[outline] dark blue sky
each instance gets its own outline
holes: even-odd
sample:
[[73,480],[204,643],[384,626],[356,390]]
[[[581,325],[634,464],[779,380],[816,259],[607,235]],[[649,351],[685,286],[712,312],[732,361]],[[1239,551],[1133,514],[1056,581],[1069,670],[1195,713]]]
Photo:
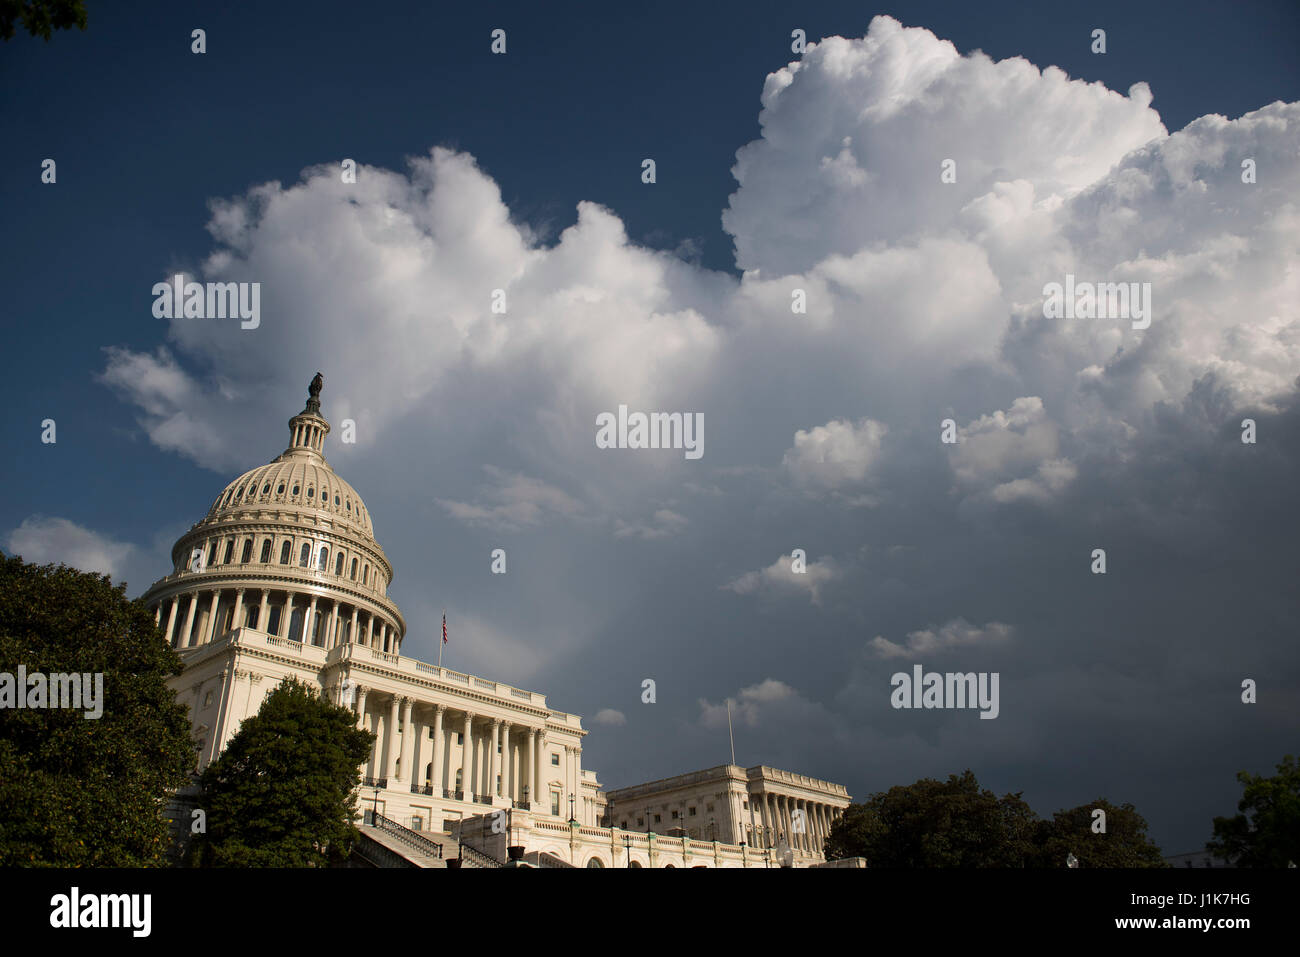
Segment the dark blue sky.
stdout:
[[[345,158],[395,172],[439,144],[469,153],[499,186],[509,213],[551,243],[574,222],[579,201],[600,202],[622,219],[631,241],[734,276],[733,239],[722,228],[737,150],[756,139],[763,78],[791,61],[790,31],[860,38],[882,13],[995,59],[1019,56],[1122,93],[1137,81],[1150,84],[1154,108],[1171,134],[1205,113],[1235,118],[1273,102],[1300,100],[1300,6],[1295,3],[901,3],[474,4],[462,12],[434,4],[255,5],[220,11],[199,3],[90,2],[88,30],[57,33],[49,43],[22,35],[0,46],[0,134],[5,411],[0,418],[0,541],[32,516],[54,516],[155,553],[129,586],[134,595],[167,570],[162,557],[176,534],[201,517],[232,473],[204,468],[153,444],[140,426],[141,411],[99,381],[110,346],[151,354],[166,340],[166,326],[150,315],[151,286],[178,266],[195,266],[218,245],[207,231],[210,200],[235,197],[268,180],[292,186],[306,167]],[[593,654],[549,646],[546,667],[518,676],[504,662],[499,677],[548,692],[552,705],[590,716],[606,705],[629,712],[628,727],[597,729],[585,766],[608,770],[611,787],[722,761],[721,738],[709,753],[681,731],[697,703],[783,673],[780,656],[792,633],[820,655],[798,685],[830,709],[835,689],[816,683],[848,667],[850,645],[883,633],[892,639],[964,613],[977,625],[1009,616],[1010,568],[1041,574],[1046,563],[1075,567],[1057,550],[1062,531],[1039,515],[994,526],[995,552],[1024,535],[1022,557],[961,583],[962,562],[918,557],[913,567],[872,578],[872,599],[835,609],[761,607],[744,620],[716,584],[768,563],[824,520],[830,527],[808,557],[885,544],[943,541],[945,512],[925,531],[908,524],[919,511],[873,512],[875,538],[815,502],[777,532],[771,490],[729,486],[717,512],[752,537],[750,555],[709,551],[708,578],[653,567],[639,596],[606,588],[609,605],[573,625]],[[1027,792],[1040,813],[1105,794],[1138,803],[1169,852],[1189,850],[1207,836],[1209,814],[1231,811],[1238,762],[1233,746],[1220,747],[1220,766],[1200,770],[1194,743],[1151,742],[1188,776],[1170,784],[1141,778],[1142,756],[1108,765],[1112,739],[1092,741],[1076,778],[1068,755],[1038,776],[1043,753],[1016,739],[1014,717],[1003,717],[1002,758],[969,762],[988,786]],[[497,582],[474,580],[441,549],[402,539],[403,483],[377,463],[345,460],[339,471],[364,495],[397,570],[392,594],[408,613],[427,595],[453,595],[487,616]],[[699,645],[706,629],[736,677],[711,681],[706,667],[680,686],[671,724],[638,726],[635,714],[644,648]],[[265,410],[271,424],[247,421],[246,467],[269,461],[283,446],[283,426],[319,361],[326,365],[328,416],[350,357],[305,354],[285,368],[285,406]],[[855,794],[962,767],[936,747],[905,768],[856,763],[822,751],[808,772],[845,781]],[[1166,620],[1155,594],[1120,627],[1077,619],[1071,628],[1115,631],[1115,642],[1142,648],[1133,681],[1178,669],[1161,658],[1167,646],[1139,637]],[[558,569],[611,565],[582,541],[539,530],[518,552]],[[499,419],[486,422],[461,449],[467,474],[506,463]],[[980,401],[952,412],[964,424],[1033,393],[972,376]],[[473,497],[437,474],[421,513],[436,541],[454,525],[432,499]],[[495,623],[547,616],[538,599],[564,589],[547,580],[523,589]],[[1216,567],[1217,558],[1188,548],[1189,566],[1162,566],[1166,597],[1179,594],[1190,568]],[[1189,529],[1199,506],[1239,499],[1241,486],[1223,483],[1167,523]],[[799,429],[873,410],[827,400],[817,417],[787,412]],[[1265,770],[1281,725],[1275,714],[1248,757],[1252,770]],[[1161,479],[1191,469],[1179,446],[1157,444]],[[899,483],[944,496],[950,476],[915,478],[902,469]],[[667,608],[662,596],[690,578],[703,597]],[[799,740],[741,762],[798,760]],[[945,574],[960,597],[945,603],[924,590]],[[659,180],[651,190],[639,182],[642,157],[656,158]],[[490,31],[508,30],[508,55],[490,55]],[[45,417],[58,421],[57,445],[38,441]],[[1131,660],[1114,648],[1090,678]],[[206,29],[207,54],[190,53],[190,30]],[[58,184],[41,184],[41,161],[57,160]],[[1107,54],[1090,53],[1092,29],[1107,30]],[[595,673],[633,689],[611,699]],[[210,385],[212,369],[191,355],[190,371]],[[1271,618],[1295,606],[1269,591]],[[642,546],[634,536],[614,542],[622,556]],[[1251,571],[1243,568],[1232,584],[1248,592]],[[1228,673],[1211,655],[1201,675]],[[975,534],[966,544],[985,555],[990,547]],[[1090,528],[1068,547],[1091,548]],[[783,426],[775,463],[794,430]],[[1202,801],[1182,815],[1184,792]],[[791,377],[820,375],[793,363]],[[309,336],[315,316],[296,316]],[[1207,620],[1189,604],[1187,622]],[[566,593],[581,609],[582,588]]]

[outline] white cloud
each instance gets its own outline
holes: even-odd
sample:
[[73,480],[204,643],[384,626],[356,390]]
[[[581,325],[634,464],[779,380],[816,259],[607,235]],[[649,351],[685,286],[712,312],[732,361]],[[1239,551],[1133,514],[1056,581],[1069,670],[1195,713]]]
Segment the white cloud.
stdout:
[[483,491],[482,496],[488,504],[472,504],[443,499],[436,500],[455,518],[468,525],[480,525],[497,529],[512,530],[539,525],[548,518],[556,516],[573,517],[583,512],[581,504],[563,491],[539,479],[507,472],[494,466],[484,466],[484,470],[493,478],[495,485]]
[[888,430],[884,424],[865,417],[858,423],[837,419],[811,429],[795,431],[793,446],[783,455],[783,465],[795,483],[806,488],[832,490],[863,483],[879,457],[881,443]]
[[801,700],[801,696],[794,688],[779,680],[768,678],[758,684],[742,688],[736,697],[715,705],[703,698],[699,700],[700,722],[705,728],[723,728],[727,727],[728,701],[730,701],[732,721],[752,727],[758,724],[763,710],[782,703]]
[[136,550],[132,544],[113,540],[66,519],[56,517],[30,516],[8,535],[6,545],[10,552],[21,556],[26,562],[38,564],[63,563],[79,570],[110,575],[116,579],[122,575]]
[[1004,643],[1014,634],[1011,626],[998,622],[990,622],[981,627],[972,625],[963,618],[955,618],[941,626],[910,632],[902,644],[890,641],[882,636],[876,636],[868,644],[880,658],[917,658],[960,647],[996,645]]
[[1005,503],[1023,499],[1045,502],[1069,485],[1078,473],[1071,460],[1058,456],[1059,445],[1057,428],[1047,415],[1040,397],[1029,396],[1016,399],[1008,411],[999,410],[974,420],[959,432],[957,445],[949,447],[949,455],[955,476],[966,490],[985,492],[996,501]]
[[772,565],[759,570],[747,572],[721,587],[741,595],[756,593],[806,592],[814,604],[820,604],[822,587],[842,575],[832,556],[826,556],[818,560],[807,562],[805,571],[795,573],[793,557],[786,555],[778,558]]
[[615,709],[605,708],[597,712],[593,718],[593,722],[596,724],[613,727],[626,725],[626,718],[623,712]]

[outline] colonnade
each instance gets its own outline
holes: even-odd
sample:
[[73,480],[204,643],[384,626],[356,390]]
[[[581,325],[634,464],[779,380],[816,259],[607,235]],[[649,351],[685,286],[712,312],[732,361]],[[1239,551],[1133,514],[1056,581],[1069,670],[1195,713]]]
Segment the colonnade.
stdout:
[[209,643],[235,627],[249,627],[277,637],[330,649],[339,644],[352,641],[394,654],[400,653],[400,631],[396,624],[358,604],[342,602],[329,597],[287,589],[239,588],[225,589],[199,589],[175,594],[161,600],[155,608],[155,622],[160,626],[172,647],[182,649]]
[[820,856],[832,825],[842,814],[841,808],[796,795],[765,791],[753,794],[749,797],[753,846],[760,848],[774,847],[783,838],[794,850]]

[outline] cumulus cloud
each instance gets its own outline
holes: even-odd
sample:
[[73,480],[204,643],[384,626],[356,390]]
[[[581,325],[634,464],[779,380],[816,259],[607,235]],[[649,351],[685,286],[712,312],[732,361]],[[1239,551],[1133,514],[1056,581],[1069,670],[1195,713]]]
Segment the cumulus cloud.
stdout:
[[966,488],[985,492],[996,501],[1005,503],[1023,499],[1045,501],[1065,488],[1076,477],[1077,471],[1070,459],[1059,457],[1058,429],[1047,416],[1040,397],[1018,397],[1007,411],[999,410],[974,420],[959,432],[957,445],[951,446],[950,459],[956,479]]
[[790,593],[804,592],[808,594],[813,604],[820,604],[822,586],[841,577],[841,572],[834,559],[829,556],[807,563],[804,571],[795,571],[795,560],[790,556],[781,556],[771,565],[759,570],[746,572],[721,587],[741,595]]
[[963,618],[955,618],[942,625],[908,633],[903,644],[892,642],[882,636],[876,636],[868,644],[880,658],[918,658],[947,650],[969,646],[984,647],[1004,643],[1011,638],[1013,631],[1011,626],[996,621],[987,623],[982,627],[972,625]]
[[546,518],[555,516],[570,517],[579,515],[582,510],[581,504],[563,491],[541,480],[519,474],[512,474],[493,466],[483,466],[494,484],[482,493],[486,503],[474,504],[442,499],[437,500],[451,516],[464,523],[506,530],[512,530],[541,524]]
[[889,430],[884,424],[865,417],[857,424],[843,420],[835,420],[808,430],[799,430],[795,433],[792,447],[784,454],[782,464],[796,484],[809,489],[835,490],[864,483],[880,454],[881,442]]
[[728,699],[718,704],[714,704],[703,698],[699,699],[700,723],[707,728],[725,728],[727,724],[728,706],[730,702],[732,721],[752,727],[758,725],[763,711],[777,705],[797,700],[801,697],[795,689],[779,680],[769,678],[757,684],[742,688],[734,699]]
[[615,709],[606,708],[600,710],[594,716],[592,721],[596,724],[614,727],[626,725],[626,718],[623,712]]
[[21,556],[25,561],[39,564],[62,563],[80,570],[105,574],[117,578],[124,572],[136,549],[132,544],[113,540],[64,518],[39,516],[30,516],[7,535],[6,545],[10,552]]

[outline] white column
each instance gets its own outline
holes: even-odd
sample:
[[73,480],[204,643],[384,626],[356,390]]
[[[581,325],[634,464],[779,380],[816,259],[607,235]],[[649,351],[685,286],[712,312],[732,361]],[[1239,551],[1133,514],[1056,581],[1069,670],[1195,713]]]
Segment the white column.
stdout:
[[365,709],[367,694],[367,689],[363,686],[358,686],[357,691],[357,699],[356,710],[358,718],[357,724],[358,728],[364,728],[365,722]]
[[529,803],[539,800],[536,791],[536,739],[537,733],[536,729],[529,728],[527,734],[527,764],[525,776]]
[[366,644],[371,646],[372,642],[374,623],[374,617],[373,613],[368,613],[367,619]]
[[318,596],[312,595],[304,626],[303,643],[304,647],[315,643],[316,613],[318,600]]
[[416,737],[413,722],[413,711],[414,699],[408,696],[403,699],[403,730],[401,744],[401,756],[399,780],[404,783],[418,783],[418,776],[413,773],[412,764],[414,757],[413,745]]
[[171,605],[166,632],[168,642],[173,642],[173,630],[178,611],[179,600],[179,596],[173,596],[171,599]]
[[204,628],[205,637],[203,638],[201,643],[209,643],[215,639],[216,635],[217,618],[216,614],[221,592],[218,589],[213,591],[209,609],[208,620]]
[[326,650],[331,649],[337,644],[337,634],[339,603],[336,600],[331,603],[333,605],[326,638],[325,643]]
[[435,790],[435,797],[442,798],[443,794],[442,771],[443,738],[442,729],[442,723],[445,706],[438,703],[435,707],[435,716],[433,733],[432,778],[432,783]]
[[242,627],[241,614],[243,607],[244,593],[246,589],[240,588],[236,590],[236,602],[232,618],[232,628],[235,629]]
[[473,783],[471,775],[472,771],[472,720],[473,716],[471,712],[466,711],[464,720],[462,758],[462,787],[463,799],[467,801],[472,800]]
[[356,642],[357,638],[358,607],[354,605],[352,609],[351,621],[348,633],[348,640],[351,642]]
[[155,626],[160,626],[161,622],[161,618],[162,602],[160,601],[155,608]]
[[585,810],[581,780],[581,747],[576,745],[573,749],[574,783],[574,791],[579,822],[583,824],[591,823],[585,819]]
[[294,598],[294,592],[286,590],[286,597],[282,613],[280,625],[280,633],[277,637],[284,638],[288,638],[290,632]]
[[258,630],[269,634],[269,620],[268,616],[270,589],[263,589],[261,592],[261,600],[259,609],[258,626]]
[[191,646],[192,634],[193,625],[197,606],[198,592],[191,592],[189,596],[189,603],[182,639],[178,642],[178,646],[183,648]]
[[497,781],[501,760],[497,753],[500,741],[501,720],[494,720],[492,724],[492,733],[490,738],[488,768],[489,776],[486,794],[493,799],[499,796],[499,789],[497,785]]
[[397,756],[397,741],[396,732],[400,699],[394,694],[391,701],[389,718],[385,736],[387,741],[386,760],[386,771],[384,776],[388,778],[391,784],[396,778]]
[[502,721],[501,758],[501,796],[513,802],[513,797],[511,775],[513,762],[510,747],[510,733],[511,723]]

